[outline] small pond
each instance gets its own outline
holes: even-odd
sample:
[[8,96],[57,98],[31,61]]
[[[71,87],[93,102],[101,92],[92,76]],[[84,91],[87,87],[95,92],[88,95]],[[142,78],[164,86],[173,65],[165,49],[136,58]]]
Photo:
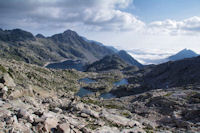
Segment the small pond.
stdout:
[[82,97],[95,93],[91,91],[81,87],[79,91],[78,91],[76,95]]
[[[84,88],[82,86],[80,89],[76,94],[78,96],[82,97],[96,93],[92,91]],[[115,96],[111,93],[104,93],[99,96],[100,97],[104,99],[116,98],[115,97],[117,96]]]
[[96,82],[96,81],[89,78],[83,78],[78,81],[81,82],[82,82],[87,84]]
[[81,61],[77,60],[67,60],[65,61],[64,61],[56,63],[51,63],[46,66],[46,68],[59,69],[75,69],[79,71],[84,71],[85,70],[85,66],[84,65]]
[[116,98],[116,96],[111,93],[104,93],[99,96],[102,98],[107,99]]
[[124,85],[128,85],[129,84],[127,79],[124,78],[119,81],[113,83],[113,85],[117,86]]

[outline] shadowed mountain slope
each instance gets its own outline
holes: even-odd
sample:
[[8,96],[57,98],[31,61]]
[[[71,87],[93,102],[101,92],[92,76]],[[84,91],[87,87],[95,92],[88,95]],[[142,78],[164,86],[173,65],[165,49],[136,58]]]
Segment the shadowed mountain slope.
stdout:
[[0,30],[0,46],[1,48],[0,53],[0,57],[9,58],[24,61],[28,63],[38,64],[39,65],[43,65],[48,62],[57,62],[66,59],[77,60],[79,59],[85,62],[87,62],[91,63],[106,56],[106,55],[114,53],[113,51],[108,48],[104,46],[101,46],[97,44],[88,42],[86,41],[75,32],[70,30],[66,30],[65,32],[51,36],[52,37],[45,37],[41,35],[36,35],[36,37],[35,37],[29,32],[24,31],[20,29],[16,29],[12,30]]

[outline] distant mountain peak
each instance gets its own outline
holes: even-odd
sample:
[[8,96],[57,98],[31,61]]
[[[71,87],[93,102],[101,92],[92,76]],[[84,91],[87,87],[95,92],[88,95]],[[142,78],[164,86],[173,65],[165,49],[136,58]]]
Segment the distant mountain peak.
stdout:
[[127,62],[129,65],[133,65],[139,67],[140,68],[144,65],[141,64],[130,55],[124,50],[120,50],[117,54],[118,54],[120,58]]
[[35,40],[35,39],[32,33],[19,29],[14,29],[12,30],[2,30],[0,34],[0,40],[5,41],[11,41],[13,42],[18,41],[31,40]]
[[64,30],[63,35],[67,35],[70,36],[68,35],[73,36],[78,36],[78,34],[76,32],[69,29],[65,31]]
[[80,38],[80,37],[76,32],[69,29],[67,30],[62,33],[56,34],[50,37],[55,41],[58,42],[68,42],[69,40],[67,39],[72,38]]
[[45,38],[45,36],[41,34],[37,34],[36,37],[39,38]]
[[198,54],[193,51],[189,49],[186,48],[182,50],[176,54],[169,57],[168,58],[168,59],[173,61],[178,60],[180,60],[186,58],[190,58],[198,56]]
[[128,53],[124,50],[120,50],[119,53],[126,53],[126,54]]
[[184,52],[191,52],[196,53],[190,49],[186,48],[177,53]]

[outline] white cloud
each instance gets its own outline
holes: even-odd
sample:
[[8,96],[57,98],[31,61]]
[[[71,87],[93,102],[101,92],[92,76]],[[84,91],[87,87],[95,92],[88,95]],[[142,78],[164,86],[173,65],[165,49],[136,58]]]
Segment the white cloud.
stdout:
[[[200,38],[198,36],[200,32],[200,17],[196,16],[182,20],[172,20],[168,19],[164,21],[154,21],[148,24],[144,22],[132,13],[126,11],[126,9],[133,5],[134,0],[0,0],[0,28],[6,29],[19,28],[30,31],[35,34],[40,33],[47,35],[50,35],[61,32],[67,29],[71,29],[77,31],[81,35],[93,40],[96,40],[109,45],[119,46],[123,49],[128,49],[145,48],[152,49],[154,48],[158,49],[160,48],[169,49],[174,47],[176,49],[191,48],[200,52],[199,47]],[[142,60],[142,58],[149,58],[153,60],[159,56],[156,57],[152,55],[142,56],[135,55],[138,59]]]
[[[121,10],[129,6],[134,0],[75,0],[54,0],[50,1],[44,0],[35,0],[37,1],[31,0],[9,0],[5,1],[0,1],[0,15],[6,20],[13,20],[12,24],[16,26],[21,26],[20,21],[26,22],[23,20],[29,20],[29,25],[34,23],[34,27],[38,26],[38,29],[45,27],[47,27],[43,25],[52,25],[48,28],[56,28],[58,24],[63,28],[71,22],[73,26],[75,22],[76,23],[80,24],[89,29],[98,30],[110,30],[114,31],[129,30],[137,30],[145,25],[145,24],[134,16],[134,15]],[[1,26],[7,25],[6,21],[1,21]],[[54,23],[56,27],[52,24]]]
[[63,31],[67,28],[74,28],[79,31],[83,29],[86,31],[124,31],[139,32],[145,34],[152,34],[159,35],[157,34],[180,35],[192,35],[200,33],[200,17],[195,16],[181,21],[173,20],[168,19],[164,21],[155,21],[147,24],[139,19],[133,14],[129,13],[124,10],[131,5],[132,6],[133,0],[9,0],[3,1],[0,1],[0,17],[5,19],[0,19],[0,27],[5,28],[9,27],[14,28],[22,28],[30,30],[39,30],[43,29],[44,31],[57,30]]
[[158,64],[168,61],[167,58],[168,57],[176,53],[177,51],[178,50],[171,49],[165,50],[167,49],[130,49],[132,50],[128,50],[128,52],[130,55],[141,63],[146,65],[151,64]]
[[163,21],[157,21],[153,22],[148,25],[148,30],[149,32],[154,34],[161,33],[166,33],[172,35],[190,35],[199,34],[200,32],[200,17],[195,16],[181,21],[171,20],[170,19]]

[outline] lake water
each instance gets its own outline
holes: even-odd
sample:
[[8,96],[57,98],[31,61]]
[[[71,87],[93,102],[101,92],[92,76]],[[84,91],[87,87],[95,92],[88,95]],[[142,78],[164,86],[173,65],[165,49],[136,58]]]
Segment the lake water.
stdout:
[[104,93],[99,96],[105,99],[117,98],[116,97],[116,96],[111,93]]
[[[80,89],[76,95],[82,97],[96,93],[92,91],[84,88],[80,88]],[[102,98],[107,99],[116,98],[116,96],[111,93],[107,92],[109,93],[104,93],[99,96]],[[121,79],[121,80],[114,83],[112,84],[115,86],[124,85],[128,85],[128,83],[127,79]],[[96,81],[89,78],[82,78],[84,79],[80,79],[79,82],[83,82],[87,84],[96,82]]]
[[83,78],[78,81],[81,82],[82,82],[87,84],[96,82],[96,81],[89,78]]
[[95,93],[91,91],[81,87],[77,94],[75,95],[82,97]]
[[84,71],[85,69],[84,64],[79,60],[66,60],[66,61],[55,63],[51,63],[46,66],[46,68],[59,69],[75,69],[79,71]]
[[[80,89],[76,94],[78,96],[82,97],[90,95],[96,93],[92,91],[84,88],[82,86]],[[111,93],[104,93],[99,96],[100,97],[104,99],[116,98],[115,97],[117,96],[115,96]]]
[[123,79],[114,83],[115,86],[126,85],[128,85],[129,84],[127,79],[123,78]]

